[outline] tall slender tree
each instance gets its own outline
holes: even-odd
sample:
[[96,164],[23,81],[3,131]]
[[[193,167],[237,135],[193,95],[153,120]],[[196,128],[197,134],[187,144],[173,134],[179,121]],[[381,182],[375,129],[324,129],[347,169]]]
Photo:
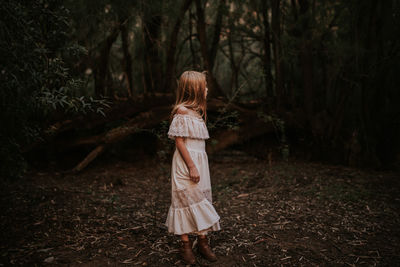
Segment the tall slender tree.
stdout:
[[161,90],[162,82],[162,64],[160,56],[161,32],[163,1],[157,1],[153,0],[147,1],[143,0],[141,4],[142,6],[143,18],[142,24],[144,48],[143,59],[143,74],[145,91],[153,95],[157,90]]
[[192,4],[193,0],[185,0],[183,3],[176,20],[174,26],[170,35],[169,48],[168,46],[166,65],[166,73],[164,81],[164,86],[163,90],[166,92],[170,92],[171,88],[173,87],[174,81],[176,61],[175,60],[175,54],[178,40],[178,36],[181,26],[185,14]]
[[216,50],[218,45],[220,32],[221,28],[222,18],[222,6],[225,2],[225,0],[220,0],[220,7],[218,10],[217,21],[214,33],[214,38],[212,42],[211,50],[209,50],[207,43],[207,39],[205,17],[205,13],[202,1],[200,0],[195,0],[196,5],[197,23],[197,28],[198,36],[200,44],[204,68],[206,69],[211,87],[210,94],[212,96],[223,96],[224,94],[213,73],[213,68],[215,59],[210,56],[216,54]]

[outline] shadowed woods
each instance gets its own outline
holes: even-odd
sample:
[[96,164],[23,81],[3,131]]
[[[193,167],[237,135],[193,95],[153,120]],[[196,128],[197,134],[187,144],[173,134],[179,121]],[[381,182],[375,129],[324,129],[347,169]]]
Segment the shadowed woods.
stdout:
[[[214,205],[221,216],[221,232],[212,233],[211,244],[221,260],[213,266],[344,266],[399,266],[399,215],[400,125],[399,93],[400,45],[400,6],[398,1],[226,0],[185,0],[107,1],[35,0],[26,2],[6,1],[0,6],[0,123],[1,239],[0,252],[2,265],[174,266],[182,264],[177,253],[178,239],[167,233],[163,225],[170,200],[170,167],[174,144],[166,136],[178,78],[186,70],[206,71],[209,91],[207,103],[207,125],[210,135],[206,148],[209,156]],[[209,264],[199,257],[199,267]]]

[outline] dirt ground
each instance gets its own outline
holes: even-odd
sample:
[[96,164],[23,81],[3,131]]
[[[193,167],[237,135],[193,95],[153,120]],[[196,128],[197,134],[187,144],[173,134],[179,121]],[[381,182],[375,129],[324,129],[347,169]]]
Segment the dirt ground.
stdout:
[[[236,150],[228,150],[210,157],[210,167],[213,190],[213,203],[221,218],[221,230],[210,234],[211,245],[219,258],[218,262],[211,264],[201,258],[197,252],[198,266],[400,266],[400,184],[398,173],[365,171],[346,167],[299,161],[292,158],[288,163],[277,161],[271,163],[256,159]],[[170,202],[169,162],[160,163],[156,158],[142,161],[130,162],[115,161],[106,163],[100,160],[80,174],[68,174],[50,170],[31,171],[22,181],[2,182],[1,190],[1,266],[17,265],[34,266],[58,265],[77,266],[184,266],[178,255],[179,237],[167,233],[164,224]]]

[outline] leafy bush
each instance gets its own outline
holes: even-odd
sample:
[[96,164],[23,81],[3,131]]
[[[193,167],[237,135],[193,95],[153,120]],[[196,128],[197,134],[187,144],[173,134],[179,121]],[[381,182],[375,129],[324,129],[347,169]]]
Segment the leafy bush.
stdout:
[[97,100],[74,96],[76,92],[82,91],[85,85],[84,81],[78,77],[72,77],[65,63],[65,57],[69,55],[75,56],[87,52],[81,46],[74,44],[69,44],[68,39],[69,26],[68,15],[69,11],[58,1],[47,0],[21,1],[5,0],[0,7],[0,49],[1,53],[0,74],[0,79],[2,87],[0,93],[0,119],[1,123],[0,134],[0,177],[17,177],[22,175],[27,166],[20,149],[39,137],[42,130],[49,121],[54,113],[76,113],[94,111],[104,114],[103,110],[108,104],[106,99]]

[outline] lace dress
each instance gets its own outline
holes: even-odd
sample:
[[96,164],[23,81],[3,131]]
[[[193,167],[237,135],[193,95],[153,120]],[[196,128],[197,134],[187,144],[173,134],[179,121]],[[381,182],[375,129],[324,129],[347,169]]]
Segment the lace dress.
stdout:
[[208,130],[203,119],[192,115],[184,114],[175,114],[171,123],[168,133],[168,137],[173,139],[177,136],[186,137],[184,142],[189,153],[200,174],[200,179],[199,183],[191,182],[189,175],[189,170],[177,148],[173,155],[171,171],[171,203],[165,224],[168,228],[168,232],[179,235],[184,234],[207,234],[208,231],[216,231],[220,230],[219,218],[220,218],[212,204],[212,197],[211,186],[208,162],[208,158],[205,149],[205,139],[209,138]]

